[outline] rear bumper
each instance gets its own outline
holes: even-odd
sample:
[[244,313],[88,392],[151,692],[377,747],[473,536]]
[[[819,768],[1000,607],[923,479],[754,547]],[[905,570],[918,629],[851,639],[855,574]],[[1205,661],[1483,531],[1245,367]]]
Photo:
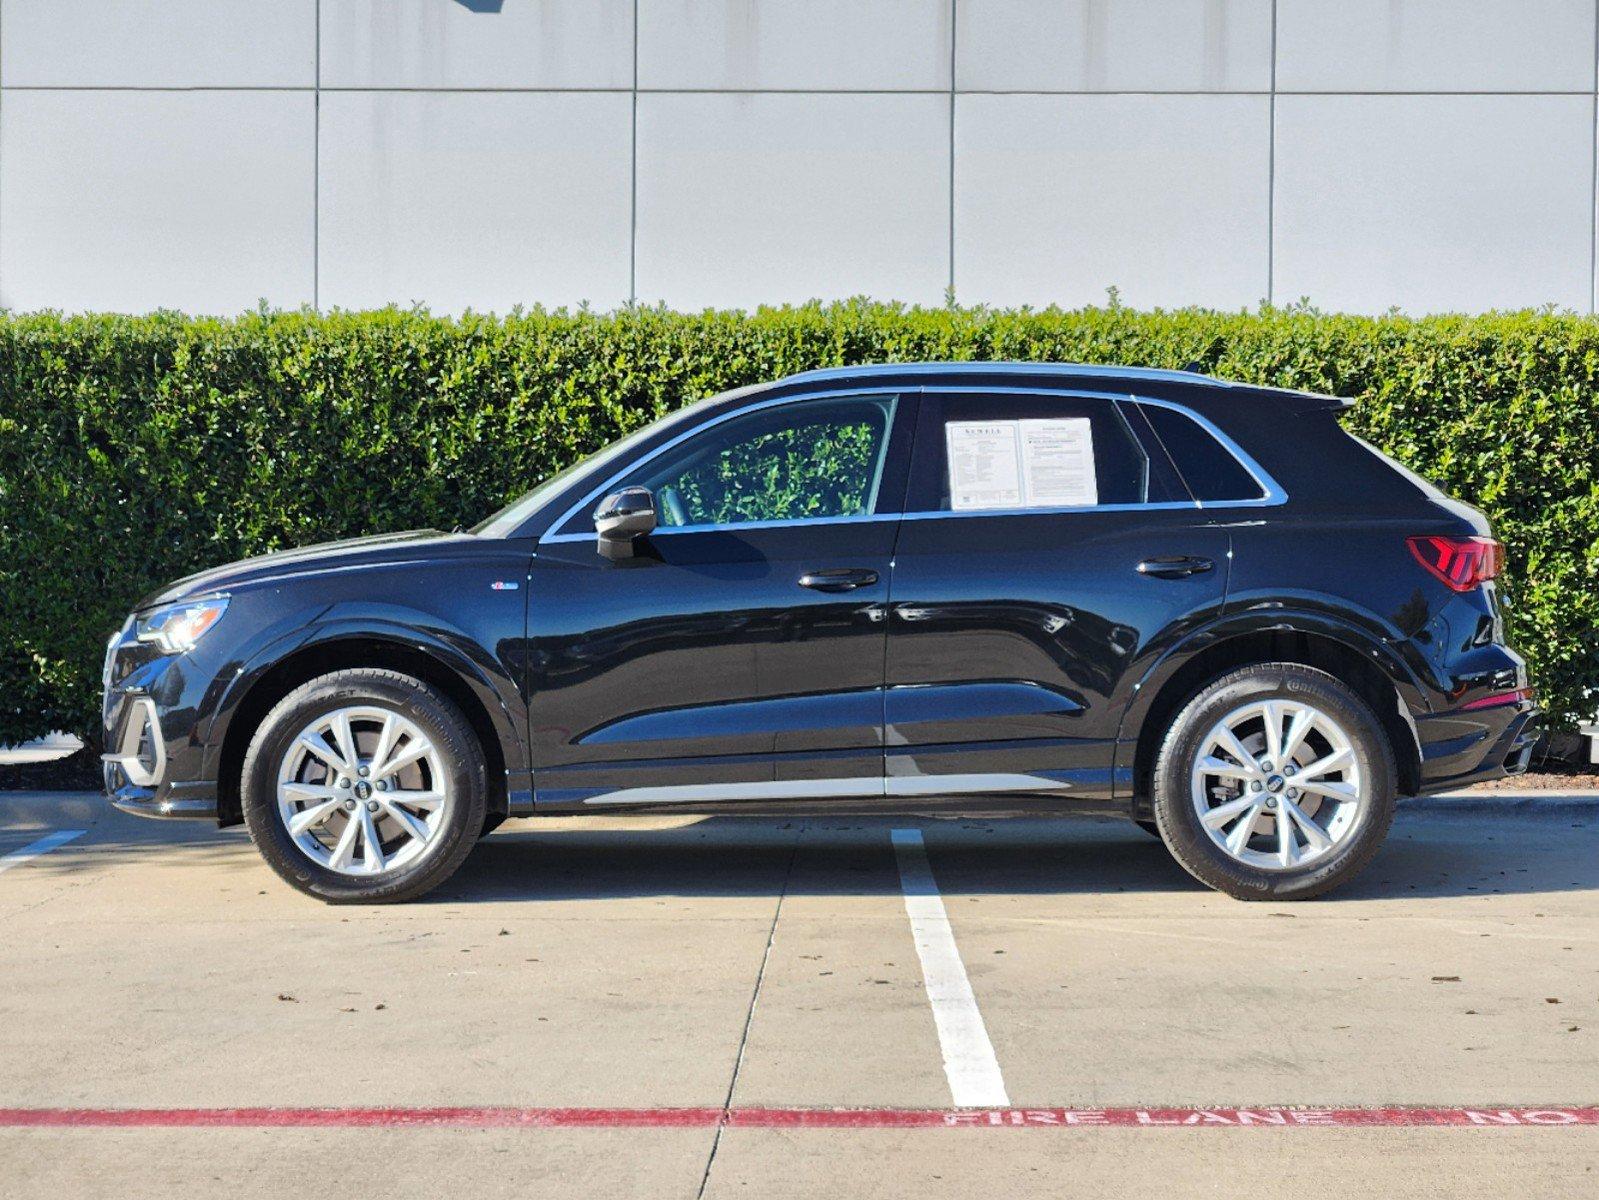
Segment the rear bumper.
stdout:
[[1533,749],[1543,732],[1543,712],[1532,700],[1522,700],[1515,703],[1486,708],[1426,715],[1415,720],[1421,748],[1420,795],[1440,792],[1506,776],[1522,774],[1528,767]]

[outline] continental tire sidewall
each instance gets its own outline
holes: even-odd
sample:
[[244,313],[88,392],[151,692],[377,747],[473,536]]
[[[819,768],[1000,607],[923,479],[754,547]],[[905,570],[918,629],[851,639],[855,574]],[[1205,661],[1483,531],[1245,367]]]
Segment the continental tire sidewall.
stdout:
[[[297,889],[332,903],[385,903],[415,898],[452,876],[475,844],[486,819],[487,797],[484,757],[467,720],[447,698],[417,679],[395,672],[379,670],[345,670],[312,680],[289,694],[268,714],[253,738],[243,766],[241,781],[242,812],[252,840],[273,870]],[[393,873],[369,880],[340,874],[312,861],[295,845],[277,810],[276,785],[278,767],[299,732],[316,717],[337,708],[367,706],[392,710],[415,722],[435,745],[452,790],[453,801],[444,830],[420,859]]]
[[[1392,823],[1397,795],[1397,768],[1386,733],[1367,704],[1350,688],[1324,672],[1292,664],[1266,664],[1225,675],[1201,690],[1176,717],[1160,750],[1152,783],[1152,802],[1161,837],[1182,866],[1206,884],[1238,899],[1299,899],[1319,895],[1343,883],[1364,868],[1380,847]],[[1190,795],[1191,771],[1205,735],[1218,721],[1244,704],[1272,698],[1289,699],[1316,706],[1347,732],[1368,797],[1354,824],[1332,852],[1297,869],[1269,872],[1237,861],[1215,844],[1202,826]]]

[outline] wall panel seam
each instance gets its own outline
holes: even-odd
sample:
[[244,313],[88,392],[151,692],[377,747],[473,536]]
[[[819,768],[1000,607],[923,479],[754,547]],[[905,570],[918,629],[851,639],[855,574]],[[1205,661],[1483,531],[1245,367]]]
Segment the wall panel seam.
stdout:
[[313,286],[312,309],[320,312],[320,108],[321,86],[321,0],[316,0],[313,17],[315,24],[314,38],[313,111],[313,184],[312,245]]
[[630,142],[630,172],[629,305],[637,305],[638,172],[639,72],[639,0],[633,0],[633,19]]
[[1599,311],[1599,0],[1595,0],[1594,17],[1594,89],[1592,94],[1590,130],[1588,149],[1590,160],[1590,314]]
[[[5,118],[4,107],[4,94],[5,90],[3,71],[4,45],[4,0],[0,0],[0,141],[3,141],[3,126]],[[4,256],[0,254],[0,306],[4,306]],[[5,185],[3,170],[3,158],[0,158],[0,207],[3,207],[3,197]],[[0,246],[3,246],[3,236],[0,236]]]
[[1267,272],[1265,300],[1268,307],[1275,302],[1275,171],[1278,39],[1277,41],[1278,0],[1272,0],[1270,38],[1268,125],[1268,155],[1266,261]]
[[958,14],[959,0],[950,0],[949,125],[948,150],[948,230],[947,295],[949,303],[954,304],[956,296],[956,227],[956,138],[957,58]]

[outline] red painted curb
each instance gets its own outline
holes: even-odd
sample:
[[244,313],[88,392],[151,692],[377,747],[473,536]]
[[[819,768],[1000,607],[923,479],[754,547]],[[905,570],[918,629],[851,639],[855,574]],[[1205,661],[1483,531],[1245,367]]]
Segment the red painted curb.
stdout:
[[495,1128],[705,1128],[721,1123],[740,1128],[889,1129],[946,1128],[1307,1128],[1476,1127],[1481,1128],[1599,1126],[1599,1106],[1533,1108],[1440,1108],[1418,1107],[1342,1108],[1077,1108],[945,1109],[677,1108],[483,1107],[247,1108],[0,1108],[0,1127],[108,1128],[294,1127]]

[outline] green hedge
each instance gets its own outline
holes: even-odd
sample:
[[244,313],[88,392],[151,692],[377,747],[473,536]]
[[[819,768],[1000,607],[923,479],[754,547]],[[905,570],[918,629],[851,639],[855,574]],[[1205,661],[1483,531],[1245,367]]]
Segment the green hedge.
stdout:
[[1563,723],[1595,706],[1583,693],[1599,682],[1599,320],[1531,313],[1470,317],[1360,319],[1284,309],[1243,315],[1206,312],[915,310],[859,303],[735,313],[545,313],[451,320],[416,312],[257,314],[237,318],[0,315],[0,742],[60,728],[88,733],[96,726],[102,639],[151,587],[198,568],[263,551],[382,530],[469,524],[569,461],[695,397],[821,365],[911,359],[1029,359],[1179,366],[1193,363],[1224,377],[1359,397],[1352,427],[1451,491],[1488,511],[1508,548],[1513,640],[1530,657],[1543,697]]

